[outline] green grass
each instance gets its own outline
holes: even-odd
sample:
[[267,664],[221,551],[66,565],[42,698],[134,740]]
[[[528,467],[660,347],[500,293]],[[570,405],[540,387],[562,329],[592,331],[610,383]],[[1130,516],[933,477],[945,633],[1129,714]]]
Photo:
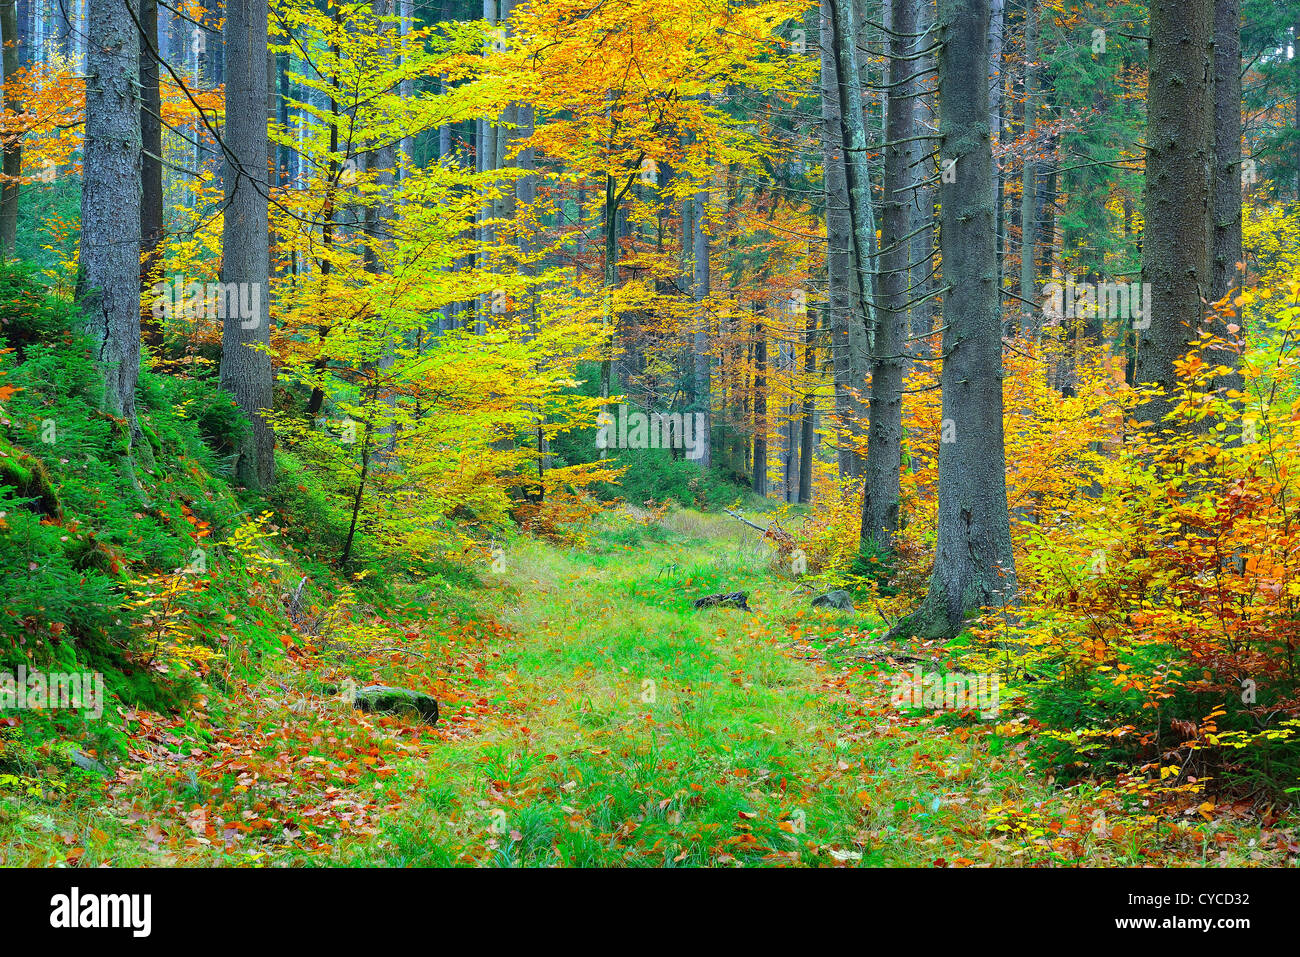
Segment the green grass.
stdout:
[[[0,849],[8,862],[58,863],[75,847],[79,864],[434,866],[881,866],[1278,863],[1287,860],[1288,827],[1242,815],[1173,819],[1150,816],[1110,785],[1055,788],[1027,760],[1028,726],[1016,712],[990,722],[891,706],[890,663],[869,618],[811,609],[808,595],[773,573],[755,535],[728,518],[678,511],[663,518],[660,531],[627,531],[627,516],[607,515],[596,524],[590,549],[566,548],[518,537],[507,545],[504,573],[483,575],[483,584],[394,585],[426,618],[427,630],[406,656],[371,663],[388,680],[435,682],[445,715],[436,731],[353,713],[323,690],[338,674],[311,660],[281,662],[173,732],[177,758],[63,797],[8,796],[0,804]],[[695,596],[721,590],[747,590],[755,613],[690,607]],[[276,826],[223,844],[221,828],[198,829],[199,823],[271,816]],[[440,608],[475,609],[478,620],[457,624]],[[943,649],[913,646],[902,650],[940,662]]]

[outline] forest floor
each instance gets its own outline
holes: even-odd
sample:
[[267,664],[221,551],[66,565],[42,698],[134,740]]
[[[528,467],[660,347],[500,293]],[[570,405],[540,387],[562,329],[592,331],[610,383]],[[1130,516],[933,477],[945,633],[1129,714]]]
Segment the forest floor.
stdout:
[[[132,758],[100,785],[0,806],[0,846],[5,864],[127,865],[869,866],[1286,864],[1300,851],[1292,824],[1256,806],[1191,806],[1176,815],[1149,813],[1111,784],[1052,785],[1027,759],[1032,727],[1011,707],[994,718],[893,707],[891,674],[946,655],[939,645],[881,646],[872,617],[811,609],[809,593],[767,569],[767,550],[752,531],[724,517],[677,511],[649,538],[602,533],[575,550],[521,538],[505,550],[503,571],[460,596],[477,610],[473,619],[434,607],[383,654],[396,676],[418,674],[439,699],[443,716],[435,728],[353,711],[336,691],[345,649],[305,638],[256,682],[232,685],[183,719],[141,712],[131,716]],[[747,589],[754,612],[691,609],[693,597]]]

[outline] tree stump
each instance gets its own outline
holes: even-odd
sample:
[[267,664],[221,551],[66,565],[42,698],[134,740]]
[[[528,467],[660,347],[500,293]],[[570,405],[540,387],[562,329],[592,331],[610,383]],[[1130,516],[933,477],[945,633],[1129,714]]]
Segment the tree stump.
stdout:
[[693,608],[698,609],[725,606],[738,608],[747,612],[752,611],[747,604],[747,592],[734,592],[732,593],[720,593],[701,597],[693,602]]

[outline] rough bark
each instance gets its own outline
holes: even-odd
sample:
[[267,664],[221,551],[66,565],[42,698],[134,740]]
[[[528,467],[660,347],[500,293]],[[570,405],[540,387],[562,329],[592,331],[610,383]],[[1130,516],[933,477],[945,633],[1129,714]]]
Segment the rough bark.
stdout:
[[[498,129],[491,119],[485,118],[477,121],[476,142],[476,171],[485,175],[498,169]],[[479,267],[485,273],[492,271],[491,253],[487,250],[495,242],[495,228],[491,223],[493,216],[493,201],[485,197],[480,206],[478,232],[478,238],[481,248],[479,255]],[[478,313],[475,329],[479,335],[486,331],[491,299],[490,295],[480,295],[477,304]],[[483,20],[494,30],[498,21],[496,0],[482,0]],[[489,34],[484,47],[484,57],[491,56],[496,34]]]
[[703,444],[698,462],[701,467],[706,469],[712,466],[711,417],[711,349],[709,331],[708,299],[710,295],[710,253],[707,223],[709,192],[707,187],[695,193],[694,210],[696,218],[692,232],[693,254],[693,293],[696,304],[696,326],[693,336],[693,382],[696,412],[703,415],[703,427],[697,440]]
[[141,105],[140,120],[142,143],[142,196],[140,217],[142,244],[140,268],[140,281],[143,298],[141,312],[142,336],[144,344],[161,355],[164,331],[162,321],[153,316],[151,288],[160,278],[163,231],[163,193],[161,105],[159,81],[158,40],[158,8],[156,0],[140,0],[140,40],[139,44]]
[[767,459],[768,454],[767,387],[767,343],[763,315],[765,304],[756,301],[753,306],[754,320],[754,416],[752,489],[756,494],[766,496],[768,492]]
[[996,260],[993,168],[988,126],[988,86],[969,80],[987,70],[989,0],[940,0],[939,19],[943,46],[939,57],[940,149],[944,162],[956,161],[954,182],[940,182],[940,239],[947,290],[943,306],[942,431],[938,461],[937,545],[929,590],[921,605],[891,629],[891,637],[918,635],[935,639],[959,634],[970,615],[985,606],[1000,606],[1014,599],[1015,573],[1007,504],[1003,434],[1002,351]]
[[1147,400],[1138,408],[1136,418],[1158,431],[1164,428],[1163,417],[1172,409],[1176,379],[1174,363],[1184,354],[1204,319],[1203,298],[1209,293],[1212,204],[1214,105],[1214,0],[1153,0],[1150,6],[1150,24],[1145,221],[1142,279],[1152,287],[1150,326],[1137,331],[1136,381],[1161,385],[1167,395]]
[[[1227,339],[1243,336],[1240,328],[1234,333],[1225,328],[1229,324],[1240,326],[1239,308],[1231,301],[1240,287],[1243,258],[1242,229],[1241,141],[1242,133],[1241,100],[1241,45],[1240,34],[1241,0],[1215,0],[1214,78],[1215,116],[1214,222],[1209,301],[1215,303],[1228,298],[1218,312],[1213,331]],[[1242,375],[1234,373],[1216,378],[1216,387],[1228,390],[1242,390]],[[1240,354],[1232,351],[1218,351],[1210,359],[1234,368],[1239,364]]]
[[[0,194],[0,256],[7,260],[15,255],[17,222],[20,188],[19,179],[22,162],[22,145],[21,136],[6,137],[3,143],[3,172],[5,179]],[[20,53],[17,10],[15,0],[0,0],[0,36],[3,40],[4,109],[9,113],[22,114],[23,106],[12,79],[20,68]]]
[[[911,240],[911,262],[909,336],[908,350],[912,355],[928,357],[931,351],[928,336],[934,329],[936,276],[938,259],[935,255],[935,234],[934,224],[937,220],[937,187],[928,181],[935,176],[937,168],[933,158],[933,141],[916,139],[909,146],[909,166],[913,179],[919,184],[916,188],[913,227],[916,231]],[[916,85],[918,95],[914,103],[914,136],[930,135],[935,129],[934,115],[930,100],[928,75],[933,66],[933,55],[925,55],[915,60],[918,77]],[[916,32],[924,33],[933,25],[934,15],[931,0],[911,0],[917,4]],[[933,45],[934,35],[928,34],[918,40],[918,55]]]
[[854,312],[853,308],[852,237],[845,172],[835,46],[831,24],[830,0],[821,0],[821,84],[822,124],[821,139],[823,159],[826,233],[827,303],[826,329],[830,344],[837,426],[836,449],[839,479],[857,478],[860,473],[860,461],[854,447],[854,425],[860,418],[860,405],[853,391],[865,385],[853,379],[852,370]]
[[[935,291],[938,287],[939,259],[935,254],[936,223],[939,219],[939,190],[931,181],[939,168],[935,162],[935,141],[918,139],[910,144],[909,167],[917,186],[914,198],[913,230],[917,230],[911,239],[911,274],[910,287],[911,309],[907,326],[910,335],[906,351],[915,356],[930,356],[932,350],[929,336],[935,329]],[[936,130],[929,74],[936,62],[932,55],[920,56],[920,52],[933,46],[935,35],[928,33],[936,19],[932,0],[912,0],[917,6],[917,34],[927,34],[918,40],[917,81],[918,96],[913,107],[913,136],[932,135]]]
[[869,331],[869,341],[874,331],[876,295],[871,253],[874,247],[876,230],[869,172],[868,145],[864,122],[858,58],[858,32],[851,0],[831,0],[832,43],[836,52],[837,79],[841,107],[841,128],[848,196],[849,221],[851,225],[853,273],[858,282],[860,314],[857,320]]
[[1038,50],[1038,28],[1039,12],[1035,0],[1026,0],[1025,47],[1025,91],[1024,124],[1028,144],[1021,177],[1020,225],[1021,229],[1020,294],[1020,330],[1027,331],[1036,328],[1035,303],[1037,299],[1035,277],[1036,228],[1037,165],[1035,161],[1039,71],[1035,60]]
[[1212,268],[1209,299],[1215,303],[1238,285],[1238,265],[1242,259],[1241,139],[1242,129],[1241,109],[1240,32],[1241,0],[1215,0],[1214,77],[1215,119],[1214,222]]
[[873,346],[870,414],[861,529],[861,549],[891,551],[899,526],[902,429],[902,391],[906,361],[904,351],[912,198],[912,175],[907,166],[906,140],[913,135],[915,66],[909,58],[916,28],[916,10],[910,0],[899,0],[892,4],[887,85],[891,88],[885,137],[879,301]]
[[226,56],[226,105],[223,176],[225,207],[223,219],[221,280],[240,290],[240,298],[252,304],[250,316],[229,308],[223,322],[220,382],[249,420],[252,430],[239,449],[235,477],[247,487],[267,488],[274,478],[274,436],[262,410],[271,408],[273,377],[269,347],[268,265],[269,251],[267,136],[267,75],[265,59],[268,11],[266,0],[229,0],[226,7],[225,32]]
[[140,104],[138,94],[138,32],[128,9],[118,0],[90,0],[88,14],[89,47],[87,59],[86,110],[78,293],[86,330],[106,384],[101,403],[106,412],[129,423],[130,443],[138,433],[134,396],[139,370],[140,314],[139,256],[140,248],[141,162]]
[[815,396],[812,387],[817,371],[817,327],[816,312],[808,309],[804,343],[805,352],[804,357],[805,390],[802,409],[799,462],[799,487],[797,501],[806,504],[813,500],[813,459],[816,440],[815,421],[816,417]]
[[1001,164],[998,154],[1003,137],[1003,75],[1002,68],[1004,41],[1006,29],[1006,13],[1005,0],[991,0],[989,39],[989,84],[990,94],[989,121],[991,142],[994,154],[995,198],[995,230],[998,267],[1001,272],[1002,255],[1006,248],[1005,236],[1006,226],[1003,216],[1002,201],[1004,191]]

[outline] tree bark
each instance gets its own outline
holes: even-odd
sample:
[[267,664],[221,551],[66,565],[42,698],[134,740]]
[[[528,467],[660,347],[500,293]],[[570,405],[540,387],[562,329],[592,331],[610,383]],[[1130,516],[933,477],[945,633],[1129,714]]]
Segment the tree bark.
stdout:
[[159,79],[158,42],[158,8],[156,0],[140,0],[140,81],[141,99],[140,118],[142,142],[142,176],[140,285],[145,297],[142,302],[141,321],[144,344],[161,357],[164,335],[163,322],[153,316],[151,288],[161,279],[163,228],[163,189],[161,105]]
[[763,313],[766,304],[755,301],[753,305],[754,323],[754,416],[752,489],[755,494],[766,496],[768,492],[767,459],[768,454],[767,387],[767,344]]
[[904,350],[912,199],[912,173],[907,167],[908,152],[905,141],[914,134],[914,107],[915,63],[908,58],[916,29],[916,12],[911,0],[897,0],[892,5],[889,51],[888,85],[890,89],[885,139],[880,275],[880,300],[873,346],[868,443],[861,529],[861,547],[864,553],[874,550],[891,552],[899,527],[903,381],[906,362]]
[[106,412],[129,423],[129,444],[139,435],[135,414],[135,389],[139,371],[140,317],[139,253],[140,247],[141,163],[140,107],[138,93],[138,31],[127,8],[118,0],[90,0],[88,15],[89,47],[87,61],[86,106],[78,293],[87,334],[92,342],[96,361],[106,381],[101,405]]
[[707,469],[712,466],[711,417],[711,349],[709,331],[708,299],[710,295],[710,251],[707,224],[709,192],[707,186],[695,193],[694,212],[696,217],[692,233],[693,255],[693,291],[696,304],[696,326],[693,336],[693,380],[696,412],[703,416],[703,426],[696,440],[701,443],[701,453],[697,461],[701,468]]
[[[0,256],[7,261],[15,256],[22,159],[22,136],[6,137],[3,143],[3,172],[5,179],[0,195]],[[0,37],[3,41],[4,110],[12,114],[22,114],[23,104],[17,93],[13,79],[20,68],[20,52],[16,0],[0,0]]]
[[821,67],[822,143],[827,251],[826,255],[827,285],[826,329],[830,344],[837,426],[836,446],[838,471],[840,480],[858,478],[861,470],[854,437],[861,410],[853,390],[863,388],[866,383],[854,380],[852,369],[855,318],[853,306],[852,226],[849,217],[835,43],[830,10],[831,0],[821,0]]
[[[1215,0],[1214,81],[1215,117],[1214,222],[1209,300],[1212,304],[1227,300],[1217,312],[1212,330],[1227,340],[1244,338],[1238,307],[1233,301],[1241,287],[1243,264],[1241,155],[1242,120],[1241,113],[1241,0]],[[1215,377],[1215,388],[1232,391],[1242,391],[1244,381],[1240,372]],[[1210,360],[1237,369],[1241,355],[1234,351],[1217,351]],[[1237,325],[1235,332],[1226,328],[1228,324]]]
[[955,181],[940,182],[940,239],[945,275],[941,438],[938,459],[937,546],[929,590],[921,605],[892,628],[890,636],[952,637],[962,631],[969,616],[986,606],[998,606],[1015,599],[1015,572],[1006,493],[1003,431],[1002,346],[995,247],[993,163],[988,128],[988,86],[969,79],[985,74],[988,58],[989,0],[940,0],[939,19],[943,46],[939,58],[941,156],[945,164],[955,161]]
[[816,351],[817,323],[815,311],[808,309],[804,341],[804,360],[805,390],[802,407],[799,462],[799,481],[797,501],[804,504],[811,503],[813,495],[813,458],[816,440],[815,423],[815,397],[812,385],[816,377],[817,369]]
[[223,218],[221,278],[227,289],[238,289],[240,300],[251,304],[250,314],[228,308],[223,323],[220,386],[234,396],[237,406],[250,420],[251,434],[241,443],[236,466],[236,478],[249,488],[268,488],[274,479],[274,437],[263,411],[272,407],[273,376],[269,348],[269,249],[267,135],[267,84],[266,55],[268,8],[266,0],[228,0],[225,19],[226,73],[226,110],[223,181],[226,206]]
[[1142,278],[1151,288],[1150,326],[1137,332],[1136,381],[1161,385],[1167,394],[1144,401],[1136,417],[1157,432],[1164,428],[1163,417],[1173,409],[1177,376],[1174,365],[1197,334],[1204,317],[1203,299],[1210,291],[1214,109],[1214,0],[1151,0],[1150,23],[1145,221]]
[[1002,266],[1002,257],[1005,252],[1005,224],[1002,207],[1003,191],[1003,179],[1000,160],[998,153],[1003,137],[1003,78],[1002,66],[1006,27],[1006,13],[1005,0],[991,0],[989,43],[989,81],[990,95],[989,118],[991,144],[994,152],[995,204],[995,228],[997,259],[1000,275]]
[[1240,17],[1242,0],[1215,0],[1214,76],[1215,152],[1213,257],[1209,299],[1216,303],[1239,285],[1239,264],[1242,260],[1241,131]]
[[1037,168],[1035,161],[1037,120],[1038,70],[1035,58],[1038,53],[1038,28],[1039,12],[1035,0],[1026,0],[1025,47],[1025,90],[1024,123],[1027,145],[1021,180],[1020,226],[1021,230],[1020,295],[1021,331],[1036,329],[1036,286],[1035,279]]
[[874,248],[876,231],[869,173],[868,152],[858,65],[858,33],[851,0],[830,0],[833,47],[836,52],[837,82],[840,95],[841,130],[847,186],[849,219],[851,225],[854,274],[858,282],[861,326],[868,330],[868,341],[874,337],[876,295],[871,252]]

